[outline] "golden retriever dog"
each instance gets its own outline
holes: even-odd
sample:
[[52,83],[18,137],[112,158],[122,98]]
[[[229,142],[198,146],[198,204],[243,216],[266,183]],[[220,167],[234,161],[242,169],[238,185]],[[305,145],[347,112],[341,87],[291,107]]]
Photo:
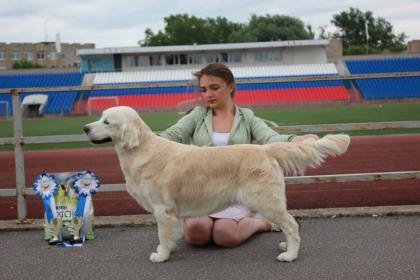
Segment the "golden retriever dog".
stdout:
[[263,145],[244,144],[219,147],[201,147],[176,143],[155,135],[139,116],[136,111],[129,107],[120,106],[106,109],[99,120],[85,126],[84,131],[92,143],[98,144],[112,141],[115,146],[126,182],[127,191],[141,206],[154,215],[158,226],[159,244],[156,251],[150,255],[151,262],[163,262],[169,259],[170,253],[174,250],[176,243],[183,235],[183,218],[202,216],[222,210],[233,204],[241,204],[260,214],[270,221],[279,225],[286,238],[286,243],[280,243],[280,248],[285,251],[276,257],[280,261],[291,262],[297,258],[300,242],[298,225],[294,218],[287,212],[285,194],[284,173],[302,174],[305,168],[319,166],[325,157],[340,155],[347,150],[350,140],[348,135],[328,135],[316,141],[307,141],[299,143],[288,143],[282,142]]

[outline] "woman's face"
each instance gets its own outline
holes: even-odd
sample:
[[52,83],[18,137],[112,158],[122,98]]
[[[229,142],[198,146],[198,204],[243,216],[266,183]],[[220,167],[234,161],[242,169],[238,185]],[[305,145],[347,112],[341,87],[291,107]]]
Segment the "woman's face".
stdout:
[[218,77],[209,75],[204,75],[199,79],[200,88],[204,100],[205,106],[214,109],[222,108],[228,104],[232,102],[231,93],[234,87],[233,85],[229,85],[222,79]]

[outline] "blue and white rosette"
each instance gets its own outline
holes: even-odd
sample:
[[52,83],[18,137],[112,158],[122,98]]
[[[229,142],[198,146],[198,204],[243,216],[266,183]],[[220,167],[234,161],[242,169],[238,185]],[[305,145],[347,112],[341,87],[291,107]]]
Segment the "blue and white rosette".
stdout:
[[34,184],[33,189],[36,193],[38,195],[42,197],[43,204],[48,223],[51,223],[52,218],[57,218],[57,214],[54,196],[57,192],[58,188],[57,178],[56,180],[55,176],[47,173],[43,173],[35,179],[35,183]]
[[96,193],[96,192],[100,186],[99,180],[95,174],[89,171],[81,172],[74,175],[74,181],[73,185],[75,192],[79,194],[76,210],[74,216],[83,218],[83,226],[80,231],[80,236],[84,238],[85,234],[89,221],[89,217],[92,200],[91,196]]

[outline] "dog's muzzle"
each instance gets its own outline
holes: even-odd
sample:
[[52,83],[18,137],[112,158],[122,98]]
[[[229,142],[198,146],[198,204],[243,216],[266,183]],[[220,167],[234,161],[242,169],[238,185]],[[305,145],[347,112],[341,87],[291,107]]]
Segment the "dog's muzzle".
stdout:
[[112,142],[112,139],[110,137],[106,137],[108,138],[97,140],[99,139],[90,139],[90,141],[94,144],[100,144]]
[[83,130],[87,136],[88,136],[91,143],[96,144],[100,144],[112,142],[112,138],[111,137],[107,137],[103,139],[92,139],[90,135],[90,131],[91,131],[89,127],[87,126],[86,125],[83,129]]

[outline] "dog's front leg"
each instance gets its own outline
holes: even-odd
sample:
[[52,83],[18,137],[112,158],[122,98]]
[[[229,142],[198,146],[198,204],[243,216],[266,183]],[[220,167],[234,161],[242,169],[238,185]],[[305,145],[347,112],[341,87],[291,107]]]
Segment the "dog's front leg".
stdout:
[[169,214],[170,212],[166,210],[161,211],[155,211],[155,217],[157,222],[158,228],[159,240],[160,244],[158,246],[156,251],[150,255],[150,260],[153,262],[163,262],[169,259],[170,253],[174,250],[176,246],[176,242],[181,238],[183,234],[182,227],[182,220],[178,219],[176,216]]

